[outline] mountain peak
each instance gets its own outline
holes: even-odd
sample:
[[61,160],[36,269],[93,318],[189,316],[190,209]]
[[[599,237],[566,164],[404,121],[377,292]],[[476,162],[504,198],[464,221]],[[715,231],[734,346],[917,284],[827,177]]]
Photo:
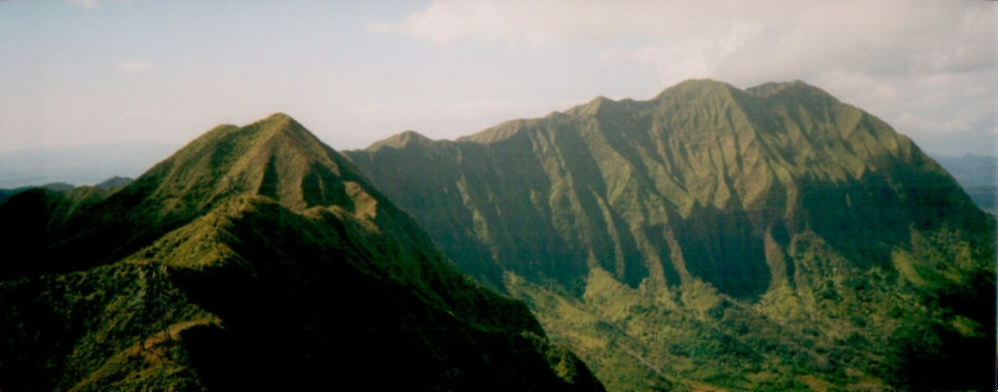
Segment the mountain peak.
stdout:
[[286,114],[277,113],[243,127],[229,125],[217,127],[198,138],[136,180],[134,186],[144,188],[154,200],[169,199],[180,200],[174,208],[199,210],[221,199],[246,193],[269,197],[292,209],[302,209],[318,205],[340,205],[350,210],[354,206],[346,194],[345,177],[358,182],[360,176],[344,158],[322,142],[302,125]]
[[292,117],[285,113],[281,112],[275,112],[263,120],[266,121],[295,121]]
[[604,96],[598,96],[585,104],[574,107],[566,111],[565,113],[571,115],[596,115],[610,106],[617,102]]
[[[766,84],[746,91],[714,80],[686,80],[648,101],[595,99],[559,115],[505,122],[426,155],[387,149],[355,160],[388,197],[416,218],[451,259],[468,272],[530,302],[554,335],[576,343],[609,381],[611,390],[645,390],[662,374],[688,375],[688,368],[670,368],[675,358],[698,363],[723,374],[738,383],[720,385],[732,389],[791,389],[799,379],[768,378],[755,386],[747,378],[764,365],[781,373],[826,375],[832,365],[878,376],[890,368],[903,383],[912,369],[964,368],[978,360],[987,383],[987,340],[993,341],[994,313],[959,314],[938,308],[942,296],[965,296],[951,302],[967,309],[994,299],[994,219],[977,209],[959,185],[912,142],[873,115],[835,100],[822,90],[800,81]],[[956,354],[975,344],[956,335],[981,340],[980,360]],[[668,370],[626,380],[619,375],[653,366]],[[861,379],[833,378],[827,387],[846,389]],[[945,350],[935,343],[923,347],[924,336],[954,342]],[[647,332],[675,328],[669,337],[649,339]],[[911,338],[898,338],[898,325],[913,326]],[[974,327],[964,328],[951,320],[974,317]],[[849,353],[827,357],[811,348]],[[661,390],[688,389],[687,385],[661,386]],[[935,389],[975,389],[968,384]],[[912,298],[924,288],[926,301]],[[620,357],[638,360],[623,367]],[[675,341],[701,341],[677,347]],[[892,389],[887,379],[877,389]],[[701,335],[705,331],[726,331],[716,335]],[[619,341],[607,333],[620,330]],[[799,358],[818,359],[806,365]]]
[[659,103],[670,102],[710,102],[732,98],[732,93],[741,91],[728,83],[708,79],[688,79],[664,90],[650,101]]
[[733,88],[730,84],[725,82],[707,78],[696,79],[695,77],[690,79],[687,79],[669,88],[693,88],[708,89],[729,88]]
[[[605,390],[573,353],[551,343],[525,304],[493,293],[458,272],[414,221],[384,197],[343,156],[332,150],[290,117],[279,113],[245,126],[221,125],[207,132],[127,186],[112,193],[86,187],[64,193],[35,190],[0,202],[0,304],[0,352],[25,354],[6,358],[0,389],[85,390],[224,390],[300,388],[330,377],[357,380],[376,390],[520,390],[601,391]],[[330,311],[339,317],[329,323]],[[394,377],[383,377],[390,368]]]
[[261,123],[265,123],[270,124],[275,127],[282,128],[301,129],[305,128],[293,118],[285,113],[280,112],[276,112],[267,117],[257,122]]
[[[744,91],[724,82],[703,79],[685,81],[669,88],[651,101],[614,101],[601,96],[558,115],[544,118],[508,121],[467,137],[458,138],[451,149],[456,167],[448,172],[438,161],[416,170],[417,164],[406,164],[412,170],[376,169],[369,162],[357,163],[367,172],[395,176],[427,169],[419,178],[434,178],[444,172],[463,173],[466,167],[494,166],[493,172],[502,174],[511,161],[520,170],[535,162],[545,162],[528,171],[546,173],[546,181],[530,177],[531,191],[514,193],[531,197],[527,201],[510,196],[509,205],[541,205],[537,202],[563,196],[564,189],[552,187],[549,199],[540,191],[546,183],[604,192],[605,208],[620,208],[622,216],[637,216],[635,222],[670,222],[678,219],[714,219],[712,214],[748,210],[738,224],[764,234],[778,219],[811,212],[811,199],[805,200],[797,189],[818,180],[839,191],[842,183],[859,186],[880,181],[895,188],[914,175],[937,179],[943,176],[927,165],[914,145],[883,122],[858,109],[841,104],[824,91],[800,81],[768,84]],[[690,274],[702,276],[726,294],[741,298],[750,298],[787,279],[786,270],[757,262],[765,257],[744,256],[745,280],[713,271],[715,260],[735,260],[725,249],[691,240],[686,249],[711,249],[685,258],[695,270],[677,267],[672,282]],[[434,187],[409,182],[402,188],[409,200],[436,200],[440,195],[411,196],[417,187]],[[569,216],[582,208],[585,195],[564,199],[568,208],[557,213]],[[670,207],[652,210],[645,217],[634,212],[632,207],[651,200]],[[620,260],[604,267],[625,277],[624,258],[608,254],[599,260]],[[387,180],[374,177],[389,196],[399,198],[392,184],[405,180],[394,176]],[[734,236],[748,247],[764,243],[743,232]],[[558,229],[557,238],[570,238],[578,229],[567,225]],[[532,237],[528,234],[495,248],[515,247]],[[470,144],[488,145],[489,156],[473,153]],[[522,256],[482,255],[504,263]],[[714,228],[698,232],[706,237],[729,234]],[[578,282],[577,276],[561,271],[566,286]],[[488,194],[510,193],[487,181]],[[399,203],[412,212],[427,206],[406,204],[405,200]],[[430,220],[449,215],[444,211],[432,211]],[[581,252],[564,259],[581,259],[589,256]],[[676,225],[677,232],[692,232],[692,228]],[[652,197],[642,196],[636,189],[648,189]],[[496,203],[497,197],[490,197],[482,205]],[[426,225],[446,227],[448,223],[436,222]],[[537,160],[524,158],[527,154],[537,154]],[[497,228],[500,214],[495,214],[493,224]],[[533,227],[537,224],[523,223],[515,227]],[[496,175],[504,180],[517,174]],[[602,216],[602,211],[591,211],[591,216]],[[756,256],[767,250],[755,247]],[[783,205],[760,214],[772,205]],[[627,282],[637,286],[639,277]],[[530,274],[526,268],[513,272]]]
[[802,99],[817,100],[823,103],[838,102],[832,95],[821,89],[800,80],[796,80],[789,82],[771,82],[746,89],[745,92],[751,95],[761,98],[775,98],[784,97],[798,100]]
[[280,135],[290,136],[296,138],[299,143],[305,144],[322,143],[314,135],[292,117],[284,113],[278,112],[243,128],[259,128],[259,131],[269,137]]
[[385,147],[389,147],[397,149],[403,149],[413,145],[417,146],[427,144],[433,142],[433,140],[413,130],[407,130],[388,138],[374,143],[367,150],[374,151]]
[[660,95],[670,91],[726,91],[732,89],[736,89],[735,87],[727,83],[711,79],[687,79],[673,86],[666,88]]

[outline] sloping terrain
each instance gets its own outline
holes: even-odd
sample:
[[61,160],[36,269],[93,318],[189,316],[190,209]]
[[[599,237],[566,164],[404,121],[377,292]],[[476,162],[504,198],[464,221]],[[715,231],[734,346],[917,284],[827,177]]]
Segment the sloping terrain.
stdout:
[[354,166],[289,117],[279,114],[245,127],[220,126],[205,134],[121,189],[80,188],[64,193],[40,189],[15,194],[0,206],[0,390],[192,390],[301,389],[318,385],[361,385],[376,390],[603,390],[584,364],[562,346],[550,344],[539,324],[520,302],[493,293],[458,272],[413,221],[373,188]]
[[772,83],[745,90],[715,81],[695,80],[675,85],[649,101],[596,99],[587,104],[542,118],[511,121],[455,141],[433,141],[410,131],[346,154],[387,196],[412,215],[462,270],[529,303],[547,330],[580,354],[610,389],[873,389],[896,388],[959,389],[988,388],[993,384],[994,302],[994,219],[978,209],[951,176],[908,139],[877,118],[802,82]]

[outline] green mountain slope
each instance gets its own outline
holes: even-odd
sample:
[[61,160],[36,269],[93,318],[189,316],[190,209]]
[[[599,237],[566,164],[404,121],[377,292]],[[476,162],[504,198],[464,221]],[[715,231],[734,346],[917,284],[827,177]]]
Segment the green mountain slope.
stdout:
[[245,127],[221,126],[203,135],[125,187],[107,191],[91,187],[89,195],[38,190],[18,193],[0,205],[0,388],[6,390],[194,390],[301,389],[318,385],[364,386],[379,390],[603,390],[584,364],[562,346],[551,344],[537,322],[520,302],[493,293],[458,272],[411,219],[375,190],[354,166],[289,117],[279,114]]
[[808,389],[925,386],[934,389],[991,386],[994,331],[994,221],[981,212],[943,169],[881,120],[802,82],[767,84],[743,91],[718,81],[686,81],[647,101],[596,99],[585,105],[537,119],[511,121],[455,141],[432,141],[411,131],[346,154],[394,201],[411,214],[464,271],[529,303],[546,329],[581,355],[611,390],[634,390],[653,388]]

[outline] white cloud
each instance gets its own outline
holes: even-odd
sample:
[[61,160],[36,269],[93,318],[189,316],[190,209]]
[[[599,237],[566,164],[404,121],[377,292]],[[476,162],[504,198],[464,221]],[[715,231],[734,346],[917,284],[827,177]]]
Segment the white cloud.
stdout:
[[114,70],[121,72],[136,72],[140,71],[145,70],[151,67],[151,63],[146,61],[138,60],[128,60],[115,64],[113,67]]
[[804,80],[828,90],[839,98],[873,112],[912,136],[974,131],[998,137],[995,113],[998,101],[998,4],[991,2],[965,2],[851,1],[805,2],[775,0],[759,2],[692,2],[636,0],[618,2],[557,0],[483,0],[473,1],[437,0],[423,10],[394,23],[369,23],[369,31],[410,36],[439,45],[475,41],[542,50],[561,45],[589,47],[594,61],[640,64],[655,69],[662,87],[693,77],[710,77],[746,87],[769,81]]
[[[69,0],[70,2],[79,4],[87,8],[93,8],[97,7],[101,3],[106,3],[108,0]],[[133,0],[112,0],[113,2],[118,3],[129,2]]]
[[69,0],[74,3],[80,4],[88,8],[90,8],[94,7],[98,4],[99,0]]
[[466,39],[503,43],[513,46],[528,46],[536,48],[583,39],[596,39],[623,31],[614,23],[622,21],[605,12],[609,7],[608,3],[585,1],[576,2],[511,0],[507,1],[438,1],[433,3],[424,11],[411,15],[399,24],[372,23],[367,26],[370,30],[380,32],[393,32],[412,36],[438,44],[447,44]]

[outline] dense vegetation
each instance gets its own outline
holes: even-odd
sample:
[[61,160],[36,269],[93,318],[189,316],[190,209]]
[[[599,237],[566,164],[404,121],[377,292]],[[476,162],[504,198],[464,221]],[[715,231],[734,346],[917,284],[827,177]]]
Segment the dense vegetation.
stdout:
[[455,141],[433,141],[410,131],[346,155],[400,206],[412,215],[460,268],[482,281],[527,302],[550,334],[581,355],[610,390],[679,389],[791,390],[798,389],[988,389],[994,384],[995,224],[936,162],[881,120],[802,82],[768,84],[743,91],[721,82],[686,81],[647,101],[596,99],[585,105],[537,119],[511,121]]
[[586,366],[564,347],[551,343],[524,304],[483,288],[454,268],[413,220],[377,192],[351,164],[287,116],[278,114],[246,127],[219,126],[133,181],[114,181],[110,187],[84,187],[65,192],[41,189],[18,192],[0,205],[0,390],[215,390],[302,389],[319,385],[361,385],[376,390],[603,390]]
[[[246,127],[220,125],[133,181],[119,178],[90,188],[62,186],[0,193],[0,390],[214,390],[280,388],[347,382],[379,389],[434,390],[602,390],[589,368],[610,390],[986,390],[994,386],[995,326],[995,224],[937,163],[879,119],[802,82],[765,85],[745,90],[712,81],[687,81],[647,101],[596,99],[585,105],[538,119],[511,121],[457,141],[433,141],[409,131],[342,157],[288,117],[279,114]],[[462,276],[448,259],[477,280]],[[523,301],[497,295],[482,284]]]

